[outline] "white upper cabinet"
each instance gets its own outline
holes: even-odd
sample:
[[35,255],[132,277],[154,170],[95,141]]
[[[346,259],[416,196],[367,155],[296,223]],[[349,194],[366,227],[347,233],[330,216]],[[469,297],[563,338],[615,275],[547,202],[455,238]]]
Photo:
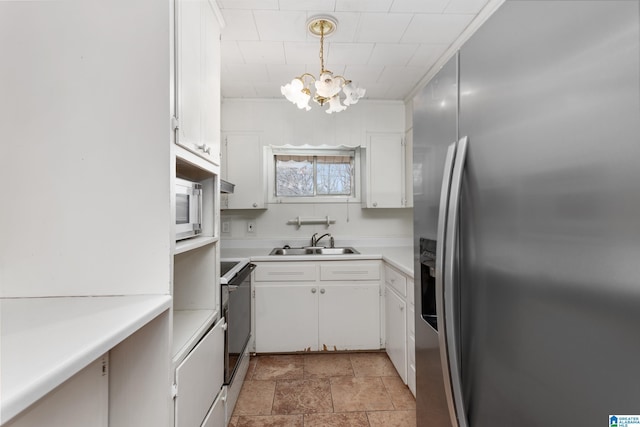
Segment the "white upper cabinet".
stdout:
[[367,208],[399,208],[409,206],[406,195],[405,160],[406,147],[401,133],[369,133],[367,137],[366,147],[363,158],[363,198],[362,207]]
[[266,180],[264,176],[264,157],[259,133],[229,133],[224,136],[222,176],[235,185],[234,193],[223,196],[222,207],[226,209],[266,209]]
[[177,78],[176,93],[176,115],[174,123],[176,130],[176,143],[218,165],[220,161],[220,37],[221,26],[219,10],[207,0],[177,0],[176,5],[176,74]]

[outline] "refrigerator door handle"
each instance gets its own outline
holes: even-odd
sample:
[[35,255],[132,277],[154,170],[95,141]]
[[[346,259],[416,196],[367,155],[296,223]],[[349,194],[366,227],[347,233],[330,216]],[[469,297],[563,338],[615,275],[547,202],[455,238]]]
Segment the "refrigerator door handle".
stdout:
[[442,370],[444,379],[444,389],[452,427],[459,427],[456,421],[456,416],[449,365],[449,355],[446,342],[447,338],[445,319],[444,292],[444,275],[447,222],[448,203],[450,199],[451,183],[454,164],[456,153],[457,142],[453,142],[448,148],[446,153],[440,199],[437,232],[437,240],[439,247],[436,251],[435,270],[436,308],[438,331],[438,337]]
[[459,299],[458,290],[456,286],[455,261],[458,255],[458,243],[460,196],[468,143],[468,137],[464,136],[458,142],[456,154],[451,180],[451,185],[446,224],[444,267],[443,273],[444,277],[443,294],[444,292],[445,330],[446,350],[448,354],[448,364],[454,403],[458,427],[468,427],[462,392],[460,368],[459,333],[457,321],[459,317],[457,306]]

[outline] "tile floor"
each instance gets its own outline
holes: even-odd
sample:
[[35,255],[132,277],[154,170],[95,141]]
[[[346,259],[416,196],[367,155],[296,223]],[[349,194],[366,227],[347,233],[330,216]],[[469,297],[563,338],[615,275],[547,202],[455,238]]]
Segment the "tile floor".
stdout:
[[302,355],[263,355],[252,357],[247,375],[230,422],[231,427],[415,427],[416,423],[414,397],[398,375],[385,352],[369,353],[306,354]]

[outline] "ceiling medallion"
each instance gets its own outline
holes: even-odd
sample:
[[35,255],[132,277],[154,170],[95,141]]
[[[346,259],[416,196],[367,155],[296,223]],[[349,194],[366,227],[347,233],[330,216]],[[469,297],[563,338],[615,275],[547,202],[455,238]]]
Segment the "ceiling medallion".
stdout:
[[[304,73],[282,87],[280,92],[300,109],[310,110],[309,102],[312,96],[311,89],[315,88],[314,100],[321,106],[328,102],[327,114],[345,110],[349,105],[356,104],[365,94],[366,90],[357,86],[350,80],[338,75],[334,76],[332,72],[324,68],[324,37],[334,33],[337,28],[337,20],[329,16],[314,16],[307,23],[307,29],[312,35],[320,37],[320,68],[319,79],[309,73]],[[344,99],[340,99],[340,91],[344,95]]]

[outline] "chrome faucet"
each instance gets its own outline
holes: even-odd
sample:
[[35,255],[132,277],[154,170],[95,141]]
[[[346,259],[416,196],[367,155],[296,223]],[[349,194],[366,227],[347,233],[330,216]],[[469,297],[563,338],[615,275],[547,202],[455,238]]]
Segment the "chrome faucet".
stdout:
[[334,239],[331,235],[330,233],[326,233],[321,236],[318,238],[316,238],[317,233],[315,233],[312,237],[312,242],[311,240],[312,246],[317,246],[321,239],[322,239],[327,236],[330,238],[330,247],[333,248],[335,244]]

